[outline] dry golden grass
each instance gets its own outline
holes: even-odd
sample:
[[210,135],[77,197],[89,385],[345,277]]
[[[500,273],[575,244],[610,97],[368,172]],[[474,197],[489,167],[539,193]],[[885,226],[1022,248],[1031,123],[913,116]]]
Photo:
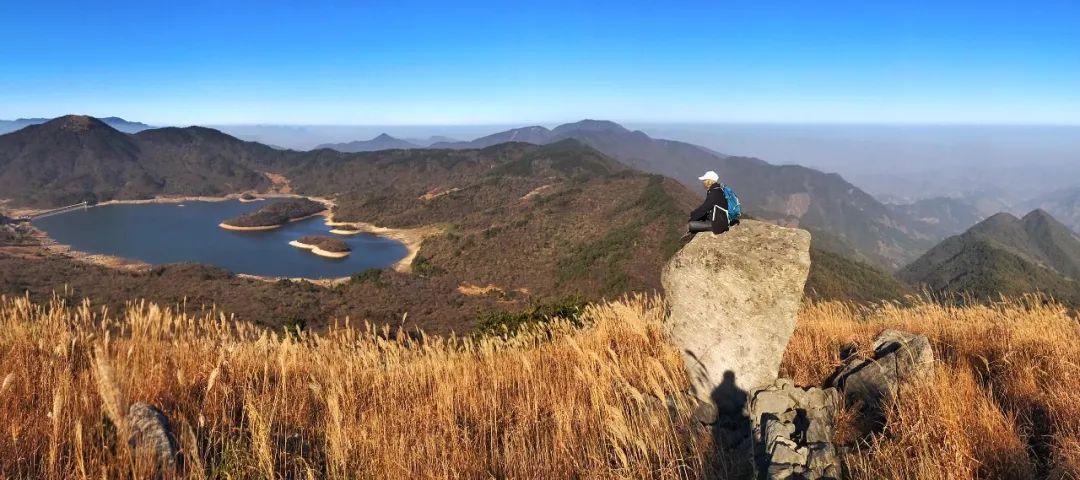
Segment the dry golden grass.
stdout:
[[39,306],[22,299],[0,299],[0,414],[7,426],[0,434],[0,477],[45,478],[126,478],[147,476],[149,465],[132,458],[121,433],[127,404],[143,400],[158,406],[170,417],[182,448],[185,477],[278,478],[422,478],[692,477],[710,468],[701,461],[708,435],[690,428],[689,404],[680,398],[675,418],[660,399],[681,391],[686,383],[678,353],[662,340],[659,302],[644,299],[588,309],[589,327],[578,331],[563,323],[508,339],[467,340],[387,338],[384,332],[341,325],[323,334],[292,338],[214,317],[186,318],[152,305],[133,305],[123,317],[115,319],[84,307]]
[[1080,363],[1080,321],[1067,309],[1031,298],[984,306],[949,307],[923,302],[911,307],[892,306],[861,308],[832,302],[804,307],[799,326],[787,350],[780,374],[803,384],[819,384],[839,365],[838,350],[844,342],[854,341],[867,350],[876,334],[889,327],[925,334],[932,340],[938,361],[934,378],[902,394],[889,413],[886,431],[875,437],[854,442],[854,451],[847,459],[852,478],[1080,478]]
[[[138,400],[157,405],[170,417],[182,450],[185,478],[695,478],[723,475],[707,433],[693,426],[679,353],[663,340],[661,301],[639,297],[588,309],[582,330],[558,323],[508,339],[387,338],[385,331],[340,325],[327,332],[294,338],[216,317],[184,317],[152,305],[135,304],[119,317],[83,306],[35,305],[20,297],[0,300],[0,478],[143,478],[152,464],[136,457],[123,440],[125,406]],[[900,328],[929,335],[941,359],[934,379],[905,392],[889,413],[887,430],[872,438],[840,438],[854,447],[847,458],[852,478],[1076,478],[1080,473],[1080,331],[1076,318],[1061,308],[1027,300],[986,307],[949,308],[928,304],[867,309],[833,303],[806,306],[781,372],[803,384],[820,384],[838,363],[837,352],[841,344],[854,340],[866,345],[883,328]],[[676,414],[671,416],[663,398],[674,397]]]

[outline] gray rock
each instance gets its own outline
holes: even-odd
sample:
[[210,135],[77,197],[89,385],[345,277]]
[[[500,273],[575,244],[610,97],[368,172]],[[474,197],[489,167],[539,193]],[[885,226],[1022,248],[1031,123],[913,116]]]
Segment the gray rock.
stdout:
[[833,388],[822,389],[814,387],[802,388],[794,386],[787,379],[780,379],[772,384],[753,391],[749,414],[752,421],[754,466],[759,477],[770,478],[775,474],[780,478],[802,478],[811,479],[830,478],[832,474],[839,471],[839,459],[832,441],[840,394]]
[[778,465],[772,465],[767,469],[766,478],[770,480],[784,480],[790,478],[794,472],[791,465],[776,464]]
[[786,391],[778,390],[767,390],[758,392],[753,398],[752,411],[767,413],[779,413],[786,412],[793,409],[797,403]]
[[130,431],[128,443],[136,455],[147,455],[156,460],[157,467],[162,470],[168,470],[175,469],[178,464],[178,448],[175,436],[167,418],[160,410],[153,406],[142,402],[138,402],[131,405],[126,418],[126,422]]
[[794,442],[785,438],[779,438],[773,445],[771,452],[771,461],[773,464],[804,465],[807,463],[809,453],[807,447],[800,447]]
[[887,330],[880,333],[873,343],[874,354],[872,359],[851,358],[835,372],[829,383],[843,392],[845,400],[850,404],[863,405],[862,414],[871,426],[879,429],[884,419],[883,410],[887,402],[896,396],[914,381],[925,378],[933,373],[934,354],[930,343],[926,336],[894,330]]
[[794,435],[796,429],[793,423],[787,422],[774,421],[767,424],[764,429],[763,441],[764,441],[766,445],[774,445],[778,440],[778,438],[789,439]]
[[821,444],[810,445],[806,464],[810,469],[819,470],[824,470],[831,466],[840,464],[834,446],[830,443],[819,443]]
[[662,281],[671,309],[666,322],[670,338],[683,354],[695,395],[704,401],[714,401],[721,412],[743,409],[746,398],[737,394],[776,381],[782,356],[793,331],[810,265],[809,251],[810,237],[808,232],[750,220],[746,220],[725,234],[700,233],[670,260],[662,274]]
[[884,367],[889,374],[896,377],[900,384],[927,377],[933,372],[934,355],[931,344],[926,336],[895,330],[886,330],[879,334],[873,345],[876,361]]
[[807,444],[820,443],[831,443],[834,429],[835,421],[834,416],[829,410],[822,408],[823,409],[807,410],[808,425],[805,431],[805,440]]

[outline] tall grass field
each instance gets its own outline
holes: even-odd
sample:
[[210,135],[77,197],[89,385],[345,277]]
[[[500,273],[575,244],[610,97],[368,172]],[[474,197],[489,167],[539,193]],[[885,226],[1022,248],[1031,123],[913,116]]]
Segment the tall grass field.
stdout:
[[[665,310],[662,299],[640,296],[586,308],[580,328],[559,320],[507,336],[443,338],[389,334],[389,330],[341,322],[327,331],[284,334],[232,321],[217,313],[189,317],[152,304],[132,303],[122,315],[56,301],[43,306],[21,298],[0,297],[0,478],[144,478],[154,475],[154,463],[127,442],[125,414],[129,405],[143,400],[167,414],[180,448],[179,478],[724,478],[729,460],[717,455],[708,431],[695,424],[679,352],[665,340],[662,322]],[[805,304],[780,373],[804,385],[820,385],[839,364],[839,347],[854,340],[865,348],[882,329],[898,328],[929,335],[939,360],[936,375],[900,396],[890,408],[885,431],[861,437],[844,414],[836,433],[850,478],[1080,478],[1080,324],[1074,312],[1029,298],[989,305],[957,307],[924,302],[909,306],[860,307],[839,303]]]

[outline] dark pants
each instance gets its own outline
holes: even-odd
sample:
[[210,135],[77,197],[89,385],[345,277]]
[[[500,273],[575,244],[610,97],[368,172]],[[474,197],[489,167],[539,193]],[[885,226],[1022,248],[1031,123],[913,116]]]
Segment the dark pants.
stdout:
[[[688,224],[688,229],[689,233],[711,232],[715,234],[720,234],[729,230],[729,227],[722,219],[720,224],[714,224],[714,222],[706,220],[699,220],[697,221],[690,221]],[[737,225],[739,221],[737,221],[732,225]]]
[[712,232],[713,228],[713,222],[705,220],[703,221],[690,221],[688,226],[689,232],[694,233],[708,232]]

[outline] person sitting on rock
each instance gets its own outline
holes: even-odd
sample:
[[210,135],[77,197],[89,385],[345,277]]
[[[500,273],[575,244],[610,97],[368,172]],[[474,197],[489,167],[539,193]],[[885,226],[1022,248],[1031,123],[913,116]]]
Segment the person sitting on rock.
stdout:
[[691,238],[697,233],[709,231],[715,234],[720,234],[728,231],[730,227],[738,224],[741,211],[738,199],[730,188],[720,183],[718,174],[714,171],[707,171],[703,176],[699,177],[707,191],[705,200],[701,205],[691,212],[687,232],[682,238],[687,239]]

